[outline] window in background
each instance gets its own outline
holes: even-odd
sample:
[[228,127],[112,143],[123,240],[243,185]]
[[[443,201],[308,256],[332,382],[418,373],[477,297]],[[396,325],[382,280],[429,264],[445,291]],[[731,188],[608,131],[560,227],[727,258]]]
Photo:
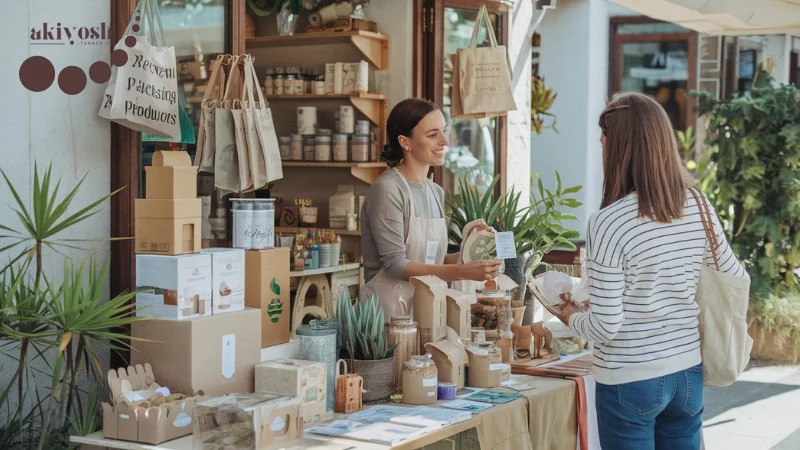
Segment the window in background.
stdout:
[[[159,3],[164,33],[164,39],[167,45],[175,47],[178,76],[178,95],[181,106],[185,109],[195,128],[196,137],[201,111],[201,102],[207,86],[212,62],[221,54],[231,47],[228,30],[228,9],[231,2],[224,0],[163,0]],[[203,207],[202,238],[212,240],[213,245],[223,245],[226,238],[226,223],[225,192],[215,189],[213,174],[200,173],[198,177],[198,197],[203,199]],[[144,168],[150,165],[155,151],[162,150],[178,150],[187,151],[193,161],[196,154],[196,145],[155,142],[142,142],[139,198],[144,196],[146,179]]]

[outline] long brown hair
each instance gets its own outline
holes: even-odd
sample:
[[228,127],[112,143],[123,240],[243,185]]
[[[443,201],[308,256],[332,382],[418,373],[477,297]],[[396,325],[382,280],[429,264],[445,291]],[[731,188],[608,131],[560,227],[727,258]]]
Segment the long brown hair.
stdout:
[[633,192],[638,194],[638,216],[664,223],[683,217],[683,209],[686,199],[686,189],[692,184],[690,176],[682,166],[675,135],[669,118],[662,106],[652,97],[638,93],[621,93],[615,95],[600,116],[599,125],[606,140],[603,152],[604,181],[601,208],[606,207]]

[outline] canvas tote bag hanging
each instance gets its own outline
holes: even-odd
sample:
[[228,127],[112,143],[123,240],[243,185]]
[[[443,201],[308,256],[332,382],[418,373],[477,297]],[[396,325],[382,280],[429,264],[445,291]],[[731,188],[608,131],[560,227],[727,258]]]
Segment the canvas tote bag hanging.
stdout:
[[211,173],[214,173],[216,141],[215,136],[215,113],[218,106],[224,97],[225,85],[225,68],[232,55],[221,55],[213,62],[209,83],[201,104],[201,117],[199,123],[199,128],[197,142],[197,155],[195,159],[199,171]]
[[[100,110],[99,115],[134,130],[177,140],[181,140],[181,135],[176,63],[174,47],[167,47],[164,42],[159,8],[155,0],[141,0],[134,15],[140,17],[140,31],[134,34],[137,43],[130,49],[122,38],[116,45],[115,50],[121,49],[128,54],[128,62],[122,66],[114,68]],[[132,35],[131,30],[136,19],[132,19],[124,35]]]
[[[487,113],[491,116],[501,115],[509,111],[516,110],[516,106],[511,85],[510,65],[506,48],[497,44],[494,30],[486,7],[482,6],[475,24],[472,37],[468,48],[458,50],[457,64],[453,69],[458,72],[458,86],[460,94],[460,103],[463,114]],[[474,48],[477,43],[477,39],[482,21],[485,21],[490,47]]]
[[[245,71],[245,95],[243,99],[244,116],[247,127],[247,132],[251,161],[251,170],[253,174],[254,189],[260,189],[270,182],[283,178],[282,165],[278,140],[269,106],[265,100],[259,85],[254,65],[254,58],[246,54]],[[252,94],[257,91],[257,97]]]
[[[234,107],[238,106],[239,100],[243,87],[243,75],[244,61],[241,57],[237,56],[232,60],[223,98],[215,111],[215,154],[214,159],[215,187],[222,190],[234,192],[241,192],[251,187],[250,169],[246,143],[242,128],[241,135],[237,135],[236,124],[234,117]],[[236,112],[241,119],[241,111]]]
[[714,229],[710,208],[703,195],[695,186],[689,189],[697,202],[716,268],[715,270],[702,264],[695,299],[700,307],[700,312],[698,317],[704,378],[704,384],[708,386],[727,386],[735,382],[744,370],[749,361],[749,357],[753,344],[752,338],[748,335],[746,318],[749,300],[750,281],[719,271],[719,263],[716,251],[719,245]]

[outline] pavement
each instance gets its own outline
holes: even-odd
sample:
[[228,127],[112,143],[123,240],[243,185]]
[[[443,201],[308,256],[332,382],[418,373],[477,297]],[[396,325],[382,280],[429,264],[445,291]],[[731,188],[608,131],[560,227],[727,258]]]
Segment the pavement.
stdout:
[[724,388],[706,387],[704,391],[705,409],[703,415],[703,431],[706,450],[800,450],[800,365],[785,365],[752,361],[747,369],[736,383]]

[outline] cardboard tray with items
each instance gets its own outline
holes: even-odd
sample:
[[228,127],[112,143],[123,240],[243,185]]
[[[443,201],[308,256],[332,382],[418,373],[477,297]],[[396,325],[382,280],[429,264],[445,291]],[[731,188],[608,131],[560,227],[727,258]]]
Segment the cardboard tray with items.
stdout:
[[[342,438],[393,446],[472,418],[473,413],[520,398],[522,394],[494,389],[510,381],[512,366],[553,361],[544,345],[552,341],[542,326],[521,326],[521,315],[512,312],[510,290],[517,286],[505,274],[474,291],[455,290],[433,275],[411,279],[414,290],[412,314],[374,325],[376,341],[351,337],[358,324],[383,315],[375,300],[354,306],[346,290],[333,307],[335,319],[297,327],[298,358],[261,362],[261,348],[288,342],[290,331],[289,268],[289,250],[267,242],[264,249],[200,249],[198,244],[200,206],[191,197],[196,180],[196,169],[185,170],[188,156],[179,152],[158,152],[148,173],[147,198],[136,201],[137,315],[151,318],[132,324],[131,367],[109,371],[110,401],[103,404],[103,437],[155,445],[190,435],[193,449],[270,449],[300,445],[305,432],[321,439]],[[386,353],[373,354],[373,361],[365,358],[373,344],[386,345]],[[378,405],[392,401],[406,406]]]

